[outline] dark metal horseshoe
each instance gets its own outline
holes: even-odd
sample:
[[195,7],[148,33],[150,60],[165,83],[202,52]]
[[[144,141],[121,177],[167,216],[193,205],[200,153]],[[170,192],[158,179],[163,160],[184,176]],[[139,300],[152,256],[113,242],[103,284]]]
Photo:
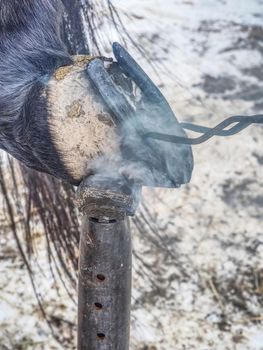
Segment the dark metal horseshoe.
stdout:
[[[122,143],[121,148],[124,159],[131,163],[137,164],[136,167],[144,167],[150,171],[152,175],[151,179],[145,178],[141,179],[142,184],[147,186],[176,187],[179,185],[190,181],[193,165],[192,151],[190,145],[177,145],[173,144],[168,147],[164,146],[157,140],[145,137],[149,131],[149,122],[159,121],[159,128],[166,130],[172,131],[179,137],[186,137],[186,134],[181,126],[175,117],[173,112],[168,103],[160,91],[142,69],[121,45],[115,43],[113,46],[114,53],[117,60],[117,65],[119,72],[130,79],[140,88],[142,96],[140,104],[132,104],[122,91],[122,87],[115,84],[115,80],[105,67],[102,59],[95,59],[88,64],[87,69],[87,73],[105,103],[112,113],[112,116],[122,137]],[[157,127],[157,131],[161,130]]]
[[101,95],[104,101],[113,113],[114,115],[116,124],[119,125],[127,120],[127,118],[131,117],[135,112],[132,106],[130,105],[125,96],[118,91],[104,66],[102,59],[95,59],[89,63],[87,67],[87,72],[93,83]]
[[172,110],[170,106],[161,92],[153,82],[138,64],[133,58],[119,43],[115,42],[112,47],[113,47],[113,52],[116,59],[120,67],[124,72],[126,74],[137,84],[143,93],[145,98],[147,99],[149,103],[157,105],[162,109],[164,117],[167,116],[171,116],[176,119]]

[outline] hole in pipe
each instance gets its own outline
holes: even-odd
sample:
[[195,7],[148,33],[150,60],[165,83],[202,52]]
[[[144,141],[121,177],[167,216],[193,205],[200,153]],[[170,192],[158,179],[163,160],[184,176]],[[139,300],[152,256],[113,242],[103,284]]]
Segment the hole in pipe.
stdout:
[[99,222],[98,218],[91,217],[90,216],[89,221],[97,223]]
[[101,310],[103,307],[101,303],[95,302],[94,304],[97,309]]
[[90,222],[99,223],[105,223],[103,224],[107,223],[109,224],[113,223],[115,223],[118,221],[115,219],[108,219],[108,218],[104,220],[98,219],[99,218],[90,217],[89,220]]
[[103,333],[97,333],[97,338],[101,340],[103,340],[105,338],[105,334]]
[[105,276],[102,274],[97,274],[97,279],[101,282],[105,281]]

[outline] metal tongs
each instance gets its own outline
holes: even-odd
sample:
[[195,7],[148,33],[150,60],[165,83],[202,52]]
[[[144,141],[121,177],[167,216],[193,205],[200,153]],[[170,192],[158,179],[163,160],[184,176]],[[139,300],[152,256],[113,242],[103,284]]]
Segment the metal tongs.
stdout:
[[146,137],[147,132],[152,131],[167,133],[168,132],[182,138],[187,138],[186,133],[180,125],[167,101],[156,85],[152,81],[138,64],[124,48],[118,43],[113,43],[113,52],[117,62],[114,62],[115,70],[115,74],[131,81],[140,92],[140,99],[137,101],[130,98],[121,83],[116,83],[114,76],[105,66],[105,62],[101,59],[97,58],[90,62],[87,67],[87,72],[95,87],[110,111],[121,137],[121,149],[123,159],[129,164],[140,169],[144,168],[147,171],[141,173],[145,175],[133,180],[145,186],[166,187],[177,187],[190,181],[193,168],[193,158],[191,146],[182,144],[168,143]]

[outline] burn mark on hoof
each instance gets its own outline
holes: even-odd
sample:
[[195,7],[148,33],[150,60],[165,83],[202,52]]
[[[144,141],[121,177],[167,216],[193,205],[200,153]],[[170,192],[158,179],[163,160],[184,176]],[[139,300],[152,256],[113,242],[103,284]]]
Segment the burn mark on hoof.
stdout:
[[53,75],[56,80],[59,81],[63,80],[67,74],[68,75],[71,72],[72,68],[71,64],[70,66],[63,66],[57,69]]
[[67,107],[68,117],[71,118],[78,118],[84,115],[85,115],[85,110],[84,112],[81,100],[77,100],[72,103],[72,104]]

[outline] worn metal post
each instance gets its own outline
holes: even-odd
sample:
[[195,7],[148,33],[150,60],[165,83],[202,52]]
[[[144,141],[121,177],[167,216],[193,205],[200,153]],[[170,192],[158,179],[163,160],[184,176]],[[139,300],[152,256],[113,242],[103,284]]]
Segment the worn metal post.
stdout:
[[131,289],[131,272],[132,268],[131,249],[131,237],[127,215],[133,215],[136,205],[136,195],[133,189],[123,182],[97,176],[93,178],[89,178],[83,182],[78,191],[78,201],[80,209],[84,215],[80,247],[79,270],[78,330],[78,350],[129,350],[129,345]]

